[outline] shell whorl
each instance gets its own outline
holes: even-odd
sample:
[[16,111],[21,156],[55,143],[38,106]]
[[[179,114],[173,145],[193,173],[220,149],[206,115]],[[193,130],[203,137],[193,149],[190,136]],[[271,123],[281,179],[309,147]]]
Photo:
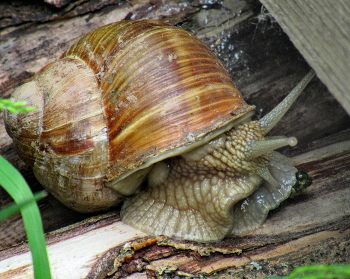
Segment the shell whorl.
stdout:
[[138,168],[152,158],[158,155],[187,146],[240,117],[255,108],[246,104],[232,82],[229,75],[220,62],[210,49],[194,36],[185,31],[167,24],[149,20],[119,22],[102,27],[84,36],[63,54],[61,58],[77,58],[86,62],[95,74],[101,93],[107,125],[107,131],[109,142],[109,180]]

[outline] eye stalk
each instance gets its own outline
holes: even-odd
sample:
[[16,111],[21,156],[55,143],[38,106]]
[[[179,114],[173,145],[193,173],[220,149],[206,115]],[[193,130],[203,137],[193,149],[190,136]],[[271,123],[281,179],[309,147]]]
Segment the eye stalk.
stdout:
[[[152,234],[205,242],[219,240],[230,234],[240,235],[252,231],[261,225],[266,218],[269,211],[278,207],[281,202],[289,197],[292,191],[292,187],[297,184],[296,169],[292,164],[291,160],[274,150],[287,145],[294,146],[298,143],[295,137],[279,137],[265,138],[264,136],[278,121],[282,117],[314,75],[311,71],[296,88],[269,114],[259,121],[243,122],[234,126],[229,130],[203,145],[191,151],[155,164],[148,176],[147,186],[134,196],[125,201],[121,212],[122,220],[126,223]],[[305,185],[304,179],[299,184]]]
[[288,145],[292,147],[297,145],[298,141],[295,137],[281,137],[283,138],[274,139],[270,139],[266,141],[252,141],[247,144],[245,152],[244,152],[247,159],[253,159],[265,154],[269,153],[277,149]]
[[6,127],[14,141],[16,149],[22,158],[31,165],[38,180],[46,189],[68,207],[81,212],[92,212],[106,210],[125,200],[130,195],[122,207],[121,215],[124,222],[151,234],[205,242],[219,240],[230,234],[241,234],[256,228],[264,221],[268,212],[288,197],[297,181],[295,175],[297,171],[290,160],[274,150],[287,145],[293,146],[298,143],[295,137],[264,137],[282,117],[314,75],[312,70],[302,81],[276,108],[259,121],[250,121],[255,108],[246,103],[220,61],[203,42],[184,30],[153,20],[126,20],[101,27],[78,39],[60,58],[43,68],[26,84],[16,90],[11,97],[15,100],[23,100],[38,109],[28,114],[6,117]]
[[277,105],[274,109],[260,120],[259,121],[260,126],[264,135],[265,135],[276,125],[289,109],[304,89],[315,75],[315,74],[314,70],[311,70],[293,90],[286,96],[282,102]]

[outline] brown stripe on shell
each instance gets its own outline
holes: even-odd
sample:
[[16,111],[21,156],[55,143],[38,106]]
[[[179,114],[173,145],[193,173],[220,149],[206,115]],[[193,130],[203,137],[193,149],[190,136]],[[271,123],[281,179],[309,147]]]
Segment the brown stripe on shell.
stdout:
[[[44,71],[39,75],[34,78],[41,86],[41,90],[46,96],[44,104],[44,109],[42,125],[42,132],[40,136],[40,142],[39,151],[53,152],[59,156],[69,156],[81,153],[87,150],[93,149],[96,141],[101,140],[100,136],[106,128],[104,115],[101,102],[101,95],[94,75],[82,60],[67,58],[61,59],[46,66]],[[50,92],[50,94],[45,94],[45,92]]]
[[[116,177],[134,168],[138,167],[156,155],[188,145],[235,120],[254,108],[246,104],[232,82],[228,74],[217,57],[200,41],[196,37],[181,29],[150,20],[141,20],[137,21],[126,21],[105,26],[85,36],[67,51],[63,56],[77,56],[85,61],[92,67],[100,82],[100,89],[102,93],[107,121],[109,144],[110,178]],[[240,112],[233,116],[231,114],[236,110]]]

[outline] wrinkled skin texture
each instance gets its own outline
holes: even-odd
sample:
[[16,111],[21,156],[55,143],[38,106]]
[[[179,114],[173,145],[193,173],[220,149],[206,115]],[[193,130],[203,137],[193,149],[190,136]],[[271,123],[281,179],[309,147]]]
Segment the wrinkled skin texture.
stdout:
[[261,120],[239,124],[227,132],[192,151],[156,164],[148,177],[147,186],[131,198],[125,201],[121,211],[123,221],[151,234],[159,235],[163,234],[168,236],[205,242],[210,241],[217,241],[230,234],[243,234],[255,229],[263,223],[269,211],[277,207],[284,200],[288,198],[296,181],[296,174],[297,170],[289,159],[273,150],[288,145],[293,146],[297,144],[297,140],[293,137],[280,137],[269,139],[264,137],[281,119],[316,73],[310,71],[304,78],[285,98],[281,103],[265,116]]
[[[155,235],[162,235],[199,241],[214,241],[222,238],[229,234],[233,226],[233,222],[236,217],[232,209],[235,204],[251,195],[259,187],[266,173],[270,174],[267,168],[272,156],[271,152],[248,161],[246,153],[248,142],[265,141],[258,122],[250,122],[240,125],[202,146],[181,156],[174,157],[156,164],[148,177],[147,187],[124,203],[122,211],[123,221],[142,230]],[[282,199],[289,195],[291,188],[295,182],[295,167],[290,167],[285,178],[290,181],[284,190],[279,184],[272,187],[273,192],[282,191],[283,195]],[[264,218],[256,220],[250,220],[248,226],[254,228],[260,225]],[[255,207],[249,214],[256,214]],[[279,196],[274,203],[280,203]]]
[[269,139],[264,137],[286,112],[313,76],[312,72],[274,109],[260,120],[249,122],[255,108],[245,102],[218,58],[199,39],[187,32],[164,23],[150,20],[136,20],[119,22],[102,27],[82,37],[57,60],[49,64],[41,70],[27,83],[17,89],[12,96],[15,101],[26,101],[28,106],[34,106],[37,110],[31,113],[18,115],[6,114],[6,127],[21,158],[33,167],[35,176],[46,189],[68,207],[81,212],[96,212],[114,207],[130,195],[135,195],[126,201],[122,209],[123,221],[149,233],[200,241],[216,241],[232,233],[241,234],[254,229],[264,221],[268,212],[288,197],[295,180],[296,170],[288,159],[273,151],[283,146],[296,144],[296,138]]

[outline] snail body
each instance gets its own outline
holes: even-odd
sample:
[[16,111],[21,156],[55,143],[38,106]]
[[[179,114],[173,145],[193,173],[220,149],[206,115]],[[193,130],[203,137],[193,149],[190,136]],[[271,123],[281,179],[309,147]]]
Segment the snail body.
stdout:
[[[36,107],[37,111],[22,115],[6,114],[6,127],[22,159],[33,167],[35,176],[45,188],[67,206],[81,212],[90,212],[106,210],[124,201],[121,214],[123,221],[151,234],[201,241],[216,241],[232,233],[241,234],[258,227],[264,220],[268,212],[288,197],[296,180],[295,175],[297,171],[288,159],[274,150],[283,146],[296,144],[296,139],[283,137],[267,140],[265,136],[284,114],[313,76],[312,72],[271,112],[259,121],[250,121],[255,107],[246,104],[219,60],[206,45],[186,31],[160,22],[149,20],[119,22],[102,27],[82,37],[57,60],[43,68],[27,83],[17,89],[11,98],[26,101],[28,105]],[[267,196],[266,202],[257,201],[262,194]]]

